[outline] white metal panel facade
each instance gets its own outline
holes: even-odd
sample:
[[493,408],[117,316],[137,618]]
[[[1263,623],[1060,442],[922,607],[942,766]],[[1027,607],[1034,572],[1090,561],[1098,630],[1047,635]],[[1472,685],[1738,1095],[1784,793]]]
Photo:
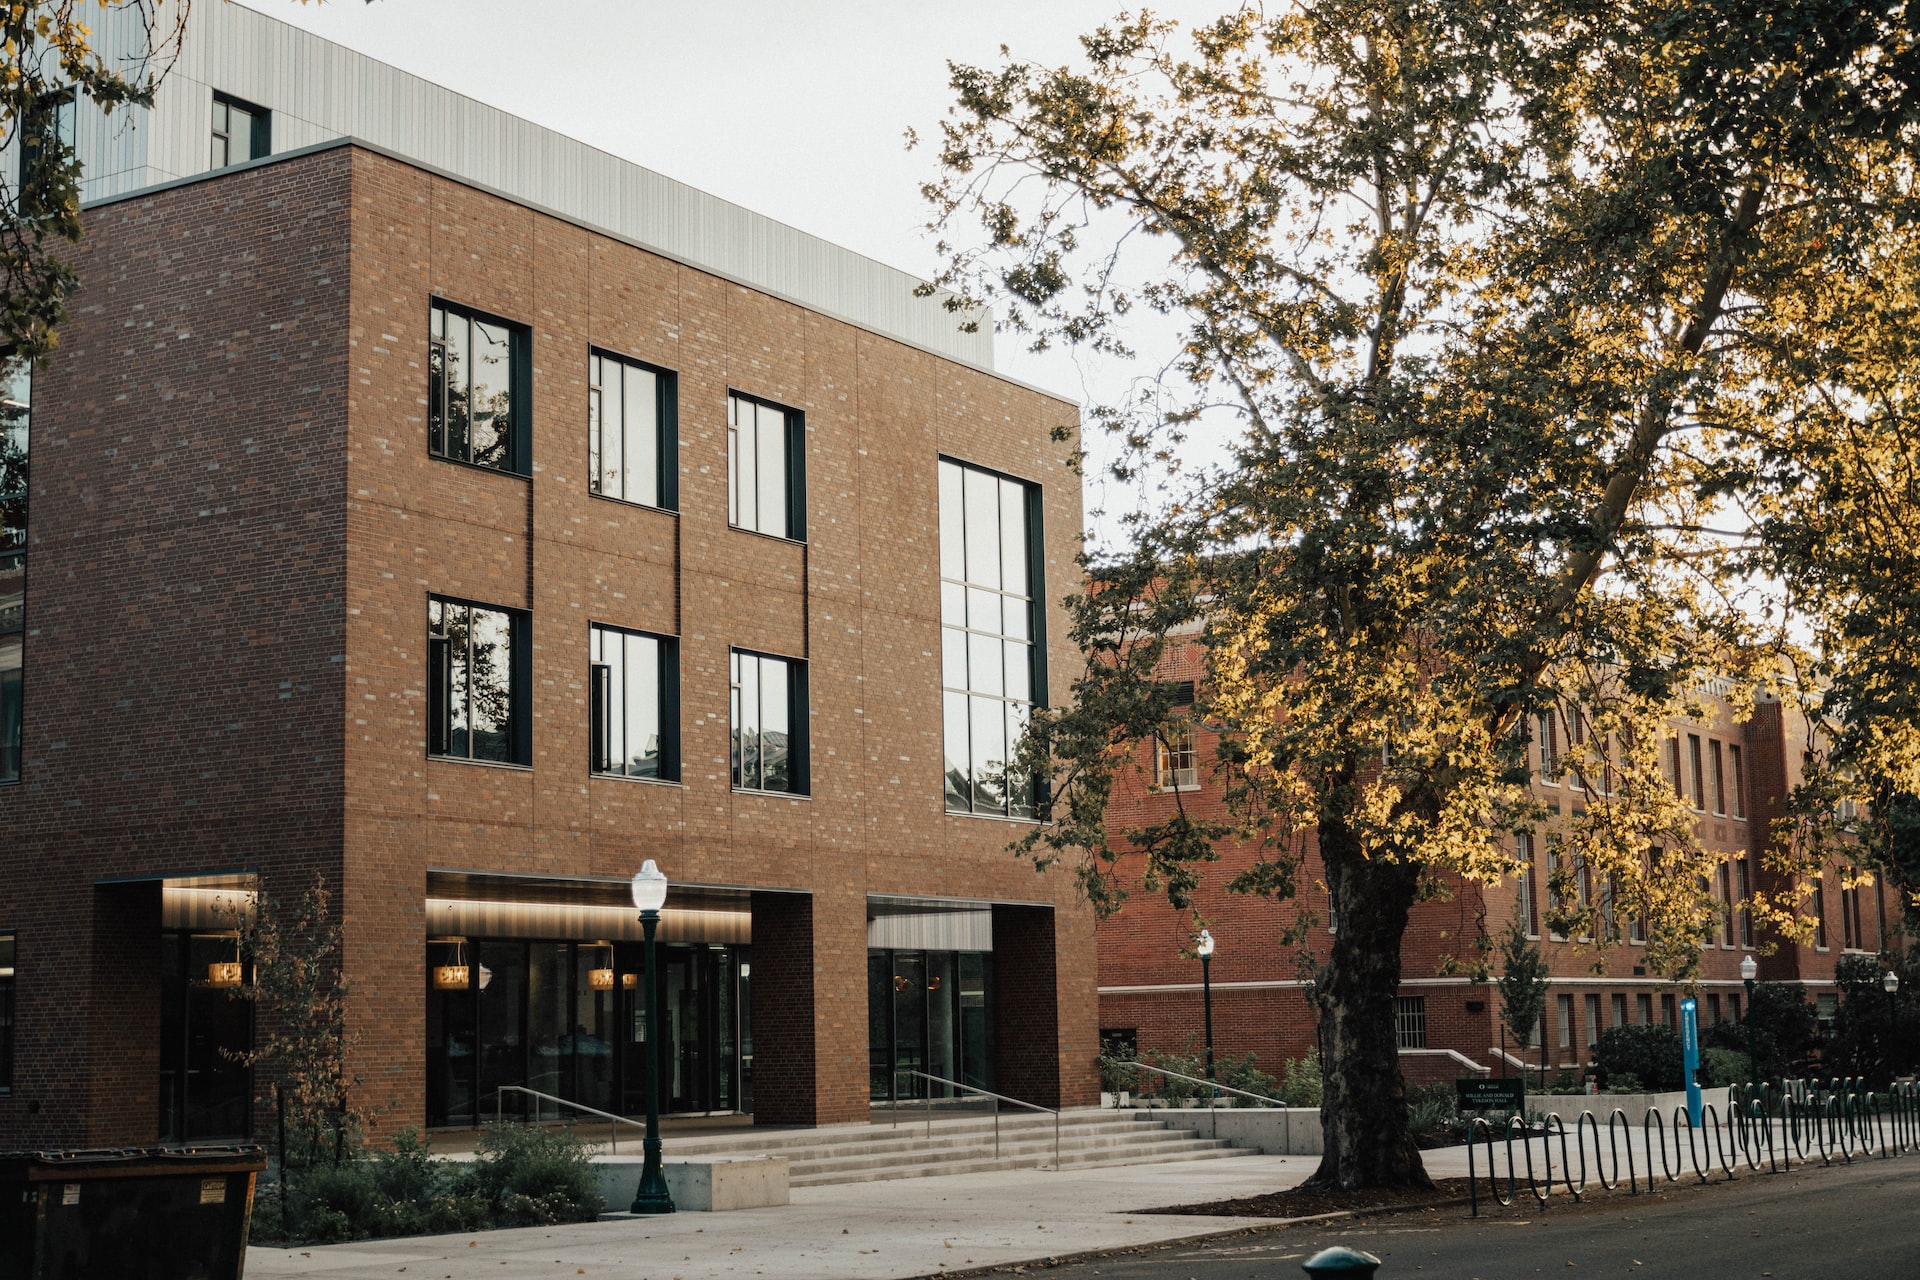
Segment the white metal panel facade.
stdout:
[[[967,334],[937,298],[917,298],[913,276],[236,4],[194,4],[182,53],[150,108],[118,112],[110,121],[90,107],[81,110],[76,141],[85,170],[84,199],[104,199],[205,172],[210,166],[211,112],[215,90],[270,110],[272,151],[278,153],[348,136],[802,305],[983,369],[992,369],[991,323]],[[129,13],[118,9],[99,16],[102,44],[128,54],[140,46]]]

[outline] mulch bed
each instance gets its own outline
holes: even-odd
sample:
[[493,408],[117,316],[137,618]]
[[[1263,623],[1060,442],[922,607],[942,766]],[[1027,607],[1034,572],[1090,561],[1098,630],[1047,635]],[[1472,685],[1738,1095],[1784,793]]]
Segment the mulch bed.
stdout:
[[[1433,1188],[1376,1189],[1346,1190],[1300,1187],[1263,1195],[1199,1204],[1187,1204],[1136,1211],[1142,1213],[1273,1218],[1297,1218],[1336,1212],[1371,1212],[1419,1208],[1455,1202],[1467,1198],[1468,1186],[1466,1178],[1435,1178]],[[1483,1178],[1482,1199],[1486,1198]]]

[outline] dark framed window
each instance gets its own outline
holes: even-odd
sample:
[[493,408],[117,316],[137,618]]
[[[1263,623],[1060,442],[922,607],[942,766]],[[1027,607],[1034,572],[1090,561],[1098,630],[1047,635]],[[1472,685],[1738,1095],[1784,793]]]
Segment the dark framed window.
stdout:
[[428,598],[429,753],[434,756],[521,765],[530,764],[529,669],[529,617],[526,613],[440,597]]
[[735,527],[798,541],[805,541],[804,480],[804,416],[798,411],[736,392],[729,395],[727,438],[729,523]]
[[669,510],[677,508],[677,443],[676,378],[674,373],[597,350],[589,354],[589,430],[590,490],[597,495]]
[[678,642],[673,638],[595,624],[590,627],[590,665],[591,771],[597,774],[675,781],[680,779],[678,719],[679,687]]
[[68,87],[38,97],[21,123],[18,180],[20,212],[30,217],[53,212],[59,202],[52,191],[42,189],[41,178],[57,183],[56,169],[73,162],[76,131],[76,101],[73,90]]
[[1424,996],[1396,996],[1394,1001],[1395,1027],[1397,1047],[1403,1049],[1423,1049],[1428,1047]]
[[270,155],[270,129],[271,115],[268,110],[221,93],[214,93],[213,98],[211,129],[211,168],[217,169]]
[[1034,706],[1045,702],[1043,599],[1039,489],[991,471],[943,458],[939,462],[940,541],[945,803],[948,812],[1031,818],[1036,815],[1037,780],[1012,775],[1011,763]]
[[808,705],[806,665],[796,660],[736,649],[730,652],[731,711],[731,778],[734,789],[799,794],[809,793],[808,756]]
[[528,406],[530,399],[530,334],[526,327],[435,300],[430,311],[429,373],[429,451],[434,457],[521,475],[530,474]]
[[14,997],[15,975],[16,935],[10,932],[0,933],[0,1096],[10,1096],[13,1088],[15,1005]]
[[31,368],[28,361],[0,357],[5,366],[0,368],[0,783],[17,781],[20,777],[23,717],[24,611],[27,544],[28,453],[31,412]]

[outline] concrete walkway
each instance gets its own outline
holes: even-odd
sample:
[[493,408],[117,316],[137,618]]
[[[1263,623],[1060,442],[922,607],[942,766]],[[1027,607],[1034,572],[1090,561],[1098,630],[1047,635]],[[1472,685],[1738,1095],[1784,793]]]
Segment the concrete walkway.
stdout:
[[649,1280],[717,1280],[761,1276],[789,1280],[890,1280],[1178,1239],[1258,1225],[1258,1220],[1130,1213],[1153,1206],[1214,1201],[1284,1189],[1305,1180],[1318,1164],[1317,1156],[1253,1157],[1215,1162],[1101,1167],[1060,1172],[1025,1170],[794,1190],[790,1206],[393,1240],[288,1250],[257,1247],[247,1251],[248,1279],[306,1276],[351,1280],[545,1280],[584,1275]]

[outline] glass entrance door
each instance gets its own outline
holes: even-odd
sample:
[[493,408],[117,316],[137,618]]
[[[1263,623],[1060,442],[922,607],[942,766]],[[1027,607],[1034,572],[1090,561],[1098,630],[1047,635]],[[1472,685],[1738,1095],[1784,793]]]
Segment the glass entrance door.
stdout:
[[240,1058],[252,1048],[252,1004],[209,982],[211,965],[232,961],[237,953],[233,936],[163,932],[159,1134],[162,1141],[176,1142],[249,1136],[251,1124],[251,1070]]
[[869,953],[869,1045],[871,1089],[873,1100],[953,1097],[958,1091],[948,1080],[979,1088],[992,1088],[991,953],[876,949]]
[[[659,1001],[661,1042],[656,1051],[662,1113],[726,1112],[740,1109],[741,981],[740,968],[747,955],[744,949],[703,944],[656,944],[655,997]],[[645,1005],[638,983],[623,990],[621,1077],[623,1111],[629,1115],[645,1113]],[[621,973],[640,973],[644,947],[633,944],[620,948]]]

